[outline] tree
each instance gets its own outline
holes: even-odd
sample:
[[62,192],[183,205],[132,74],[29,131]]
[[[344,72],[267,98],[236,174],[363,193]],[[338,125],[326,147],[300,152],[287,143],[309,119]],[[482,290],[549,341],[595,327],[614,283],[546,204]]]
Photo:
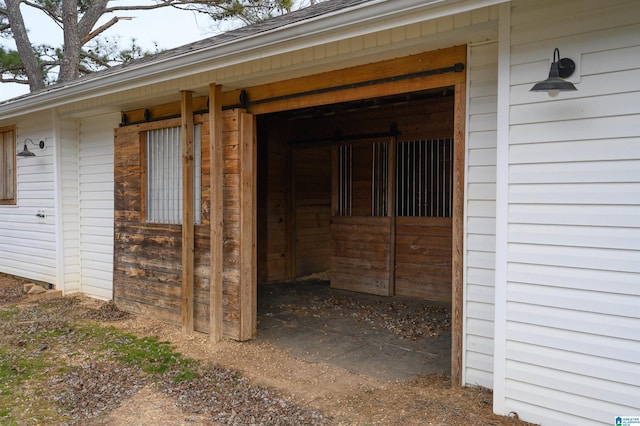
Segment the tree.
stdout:
[[[121,15],[129,11],[142,11],[170,7],[180,11],[188,11],[205,14],[218,21],[222,20],[237,19],[247,24],[259,21],[275,15],[289,12],[293,6],[293,0],[153,0],[134,5],[118,5],[116,1],[107,0],[0,0],[0,40],[13,38],[16,49],[0,46],[0,82],[7,82],[28,84],[31,92],[42,89],[49,84],[71,81],[83,75],[136,59],[154,52],[145,51],[132,40],[130,47],[123,49],[101,36],[105,31],[127,17]],[[40,11],[53,21],[62,30],[64,41],[63,46],[35,45],[29,39],[28,27],[24,20],[21,5]],[[99,25],[101,18],[110,16],[109,20]]]

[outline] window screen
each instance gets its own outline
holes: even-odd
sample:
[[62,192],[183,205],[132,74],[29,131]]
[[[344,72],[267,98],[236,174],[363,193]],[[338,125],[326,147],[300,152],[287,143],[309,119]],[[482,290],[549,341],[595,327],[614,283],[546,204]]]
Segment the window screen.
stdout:
[[[182,223],[182,172],[181,127],[172,127],[147,131],[146,136],[147,180],[146,220],[150,222],[176,224]],[[201,223],[201,125],[195,125],[194,130],[194,219],[195,223]]]

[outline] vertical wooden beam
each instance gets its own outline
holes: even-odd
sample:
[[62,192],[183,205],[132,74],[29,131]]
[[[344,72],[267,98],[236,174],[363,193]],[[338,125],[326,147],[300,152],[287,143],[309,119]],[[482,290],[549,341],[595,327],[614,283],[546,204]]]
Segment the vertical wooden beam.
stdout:
[[288,147],[286,162],[288,168],[289,186],[287,193],[287,213],[290,219],[286,221],[286,228],[285,233],[288,237],[287,251],[286,256],[286,263],[288,278],[292,280],[296,278],[297,264],[297,240],[296,236],[298,223],[297,222],[296,205],[297,201],[296,192],[296,169],[295,165],[297,152],[294,147]]
[[466,103],[466,88],[464,83],[455,84],[454,107],[454,138],[453,201],[452,224],[452,334],[451,367],[451,378],[453,386],[460,386],[462,378],[462,360],[463,338],[462,330],[463,320],[463,265],[464,217],[464,192],[465,170],[465,125]]
[[210,136],[210,250],[210,269],[209,284],[210,298],[209,302],[210,316],[210,340],[217,343],[222,339],[223,317],[223,157],[223,130],[222,107],[222,90],[220,85],[210,84],[209,89],[209,114]]
[[388,295],[392,297],[395,293],[395,277],[396,255],[396,223],[395,200],[396,196],[395,191],[395,184],[396,178],[395,173],[397,137],[393,136],[389,138],[387,166],[387,214],[390,219],[390,240],[389,266],[389,282]]
[[240,180],[240,302],[240,340],[245,340],[255,337],[257,329],[257,303],[256,226],[257,206],[256,175],[257,167],[256,154],[255,120],[253,115],[241,111],[239,118]]
[[141,206],[138,221],[143,222],[147,220],[147,208],[148,210],[147,201],[148,181],[147,158],[147,132],[140,132],[139,135],[140,168],[140,176],[142,177],[140,183],[140,194]]
[[331,217],[338,216],[340,203],[339,190],[340,192],[339,171],[339,146],[335,144],[331,147],[332,152],[331,163],[332,170],[331,191]]
[[181,108],[181,130],[182,148],[182,190],[183,194],[182,207],[182,280],[181,303],[182,323],[183,331],[190,332],[194,330],[194,141],[192,91],[182,91]]

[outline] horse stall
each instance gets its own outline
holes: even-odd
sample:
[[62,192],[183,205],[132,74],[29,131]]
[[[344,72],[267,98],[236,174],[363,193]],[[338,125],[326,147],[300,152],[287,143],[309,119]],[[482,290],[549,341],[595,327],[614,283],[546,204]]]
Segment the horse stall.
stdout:
[[259,168],[258,223],[258,281],[262,283],[300,279],[309,275],[328,277],[333,288],[387,296],[402,295],[443,302],[451,301],[453,149],[453,87],[263,115],[257,119]]

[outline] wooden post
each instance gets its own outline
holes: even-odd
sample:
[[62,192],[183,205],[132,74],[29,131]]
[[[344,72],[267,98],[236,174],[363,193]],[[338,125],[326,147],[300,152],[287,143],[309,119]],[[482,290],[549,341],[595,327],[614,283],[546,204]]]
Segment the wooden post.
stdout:
[[395,191],[395,170],[397,138],[394,136],[389,138],[388,145],[387,172],[387,215],[390,219],[389,251],[389,262],[388,266],[389,274],[389,278],[388,295],[392,297],[395,293],[396,247],[396,223],[395,200],[396,196]]
[[209,89],[209,113],[210,135],[210,198],[211,202],[210,213],[210,275],[209,279],[210,297],[210,340],[217,343],[222,339],[223,327],[223,157],[223,139],[222,98],[222,90],[220,85],[210,84]]
[[257,278],[256,251],[256,222],[257,211],[256,188],[256,175],[257,167],[254,116],[241,111],[239,126],[240,187],[240,294],[240,340],[245,340],[255,337],[257,329],[257,293],[256,282]]
[[464,199],[465,161],[465,121],[466,99],[466,88],[464,83],[459,83],[455,85],[454,104],[454,142],[453,165],[454,169],[453,178],[452,242],[452,320],[451,381],[453,386],[460,386],[462,382],[462,360],[463,338],[462,332],[463,310],[463,273]]
[[192,332],[194,328],[194,139],[193,109],[192,100],[192,91],[182,91],[181,107],[182,171],[182,190],[183,194],[182,207],[182,278],[181,307],[183,332]]

